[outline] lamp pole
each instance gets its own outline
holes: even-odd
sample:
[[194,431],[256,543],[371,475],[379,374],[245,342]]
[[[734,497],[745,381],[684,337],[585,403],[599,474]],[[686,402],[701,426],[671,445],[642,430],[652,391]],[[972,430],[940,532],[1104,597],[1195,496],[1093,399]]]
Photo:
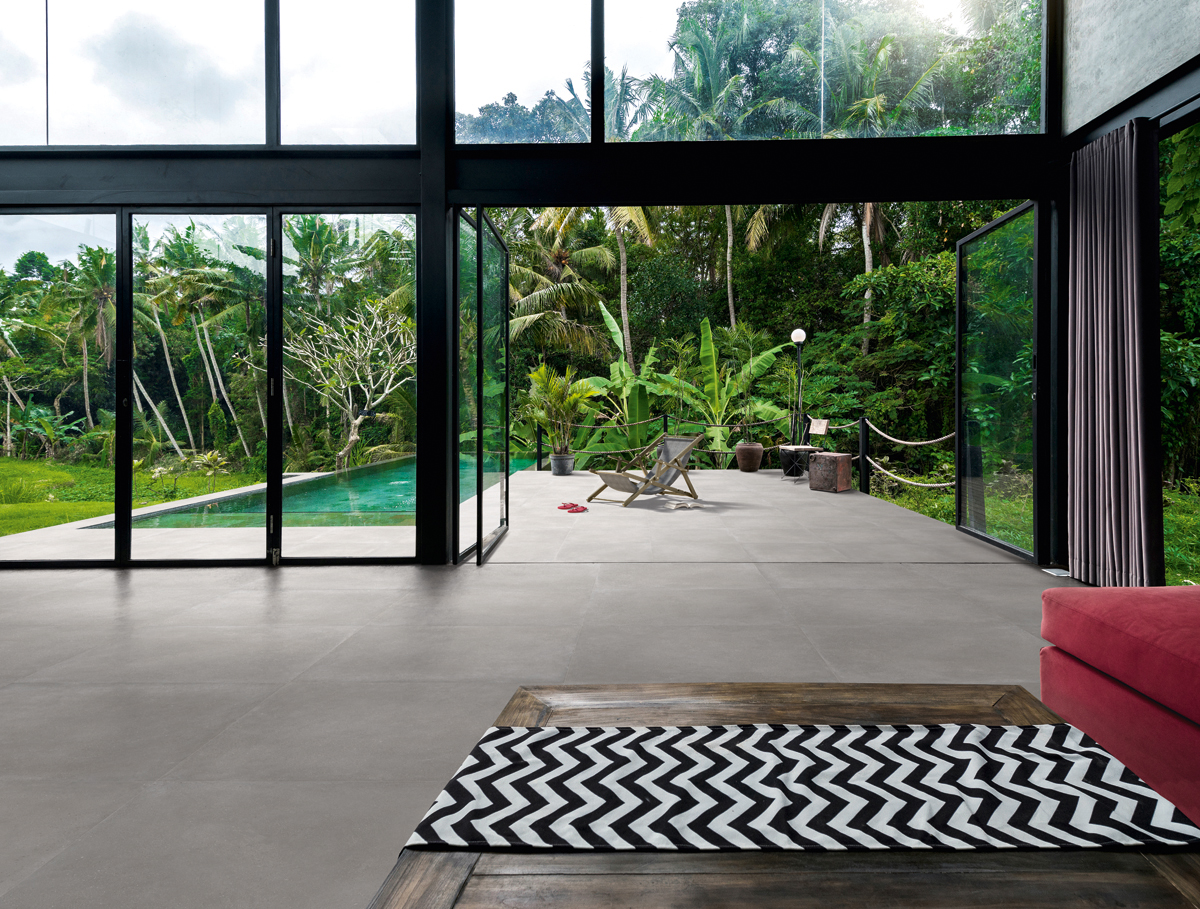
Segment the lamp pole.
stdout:
[[793,434],[793,444],[804,444],[804,428],[803,396],[802,389],[803,383],[802,360],[802,346],[806,338],[806,332],[801,328],[797,328],[791,334],[791,340],[795,343],[797,363],[798,397],[798,403],[797,418]]

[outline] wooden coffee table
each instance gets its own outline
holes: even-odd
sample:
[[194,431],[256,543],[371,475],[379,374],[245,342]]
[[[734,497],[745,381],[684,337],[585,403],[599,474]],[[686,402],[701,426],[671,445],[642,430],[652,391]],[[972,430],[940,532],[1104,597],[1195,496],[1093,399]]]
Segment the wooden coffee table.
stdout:
[[[660,909],[839,907],[1174,907],[1200,909],[1200,857],[1197,853],[1107,852],[934,852],[566,854],[406,849],[371,904],[371,909],[491,909],[495,907],[654,907]],[[915,724],[940,723],[1029,724],[1062,722],[1049,709],[1020,686],[986,685],[764,684],[657,684],[520,687],[495,722],[500,726],[688,725],[770,723],[821,724]]]

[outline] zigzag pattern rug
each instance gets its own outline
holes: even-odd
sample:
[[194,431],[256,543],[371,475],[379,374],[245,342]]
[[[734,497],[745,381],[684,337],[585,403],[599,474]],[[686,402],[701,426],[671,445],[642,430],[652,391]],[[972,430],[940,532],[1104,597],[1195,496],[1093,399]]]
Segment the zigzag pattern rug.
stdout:
[[1200,829],[1085,734],[1068,725],[1002,726],[948,724],[903,726],[753,725],[674,727],[491,727],[419,824],[407,845],[483,849],[528,848],[573,851],[924,850],[1067,849],[1150,846],[1185,847],[1200,844]]

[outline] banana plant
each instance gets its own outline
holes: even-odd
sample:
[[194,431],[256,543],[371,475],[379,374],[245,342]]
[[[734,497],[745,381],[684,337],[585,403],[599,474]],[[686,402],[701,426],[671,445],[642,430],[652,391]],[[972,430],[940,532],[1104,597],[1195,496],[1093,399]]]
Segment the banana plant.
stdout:
[[658,361],[655,347],[649,349],[639,372],[635,372],[629,363],[623,331],[602,302],[599,307],[612,341],[617,350],[617,356],[611,364],[609,378],[592,377],[587,380],[608,400],[617,418],[610,423],[631,424],[626,426],[600,425],[588,447],[603,450],[639,449],[647,446],[656,427],[646,422],[651,416],[651,394],[657,391],[657,373],[654,368]]
[[[737,417],[744,422],[781,419],[781,412],[778,407],[751,397],[749,393],[754,382],[772,368],[779,352],[788,345],[779,345],[754,356],[739,370],[721,366],[709,321],[706,317],[702,322],[699,354],[702,389],[677,376],[666,374],[657,374],[658,393],[676,395],[702,416],[700,422],[711,424],[705,427],[709,451],[728,454],[731,450],[729,443],[731,417]],[[728,456],[723,461],[728,464]]]

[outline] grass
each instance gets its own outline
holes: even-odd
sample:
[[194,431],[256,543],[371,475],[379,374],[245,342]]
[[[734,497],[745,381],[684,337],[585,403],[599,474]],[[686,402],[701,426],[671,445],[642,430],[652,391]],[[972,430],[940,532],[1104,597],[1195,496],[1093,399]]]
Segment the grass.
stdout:
[[1163,514],[1166,572],[1167,585],[1175,586],[1200,583],[1200,494],[1200,482],[1193,481],[1178,489],[1164,489]]
[[5,536],[105,515],[113,513],[112,502],[44,502],[0,504],[0,536]]
[[[112,513],[115,496],[114,473],[113,469],[63,463],[0,457],[0,536],[42,528]],[[263,476],[247,473],[231,473],[210,478],[197,471],[182,473],[177,481],[172,477],[156,481],[145,471],[135,474],[132,507],[136,508],[264,482]]]

